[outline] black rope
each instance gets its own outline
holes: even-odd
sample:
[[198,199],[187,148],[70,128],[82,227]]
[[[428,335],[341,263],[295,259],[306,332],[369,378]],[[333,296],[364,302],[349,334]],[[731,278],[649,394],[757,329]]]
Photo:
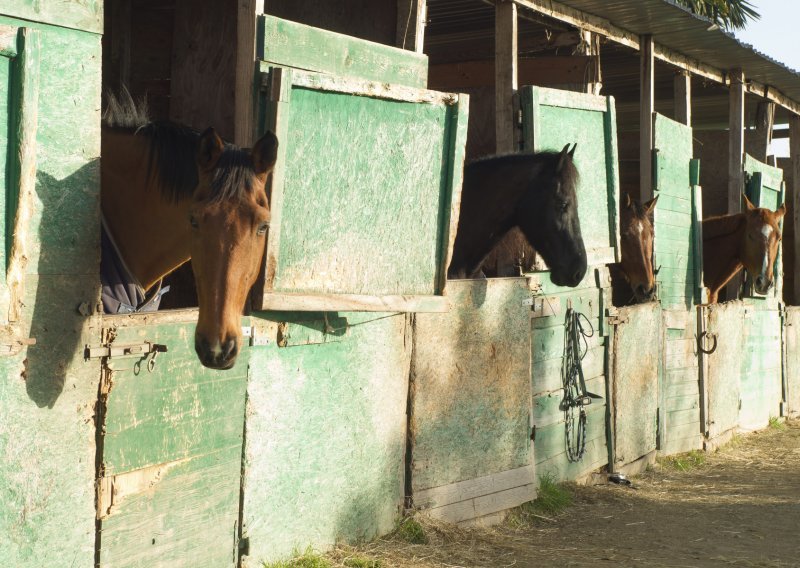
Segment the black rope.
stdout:
[[[588,352],[588,338],[594,336],[594,330],[592,324],[584,314],[569,308],[566,314],[564,345],[564,357],[562,369],[562,379],[564,394],[561,407],[565,414],[565,441],[567,456],[570,462],[576,462],[581,460],[585,453],[586,445],[586,424],[587,420],[585,406],[591,404],[592,399],[598,399],[603,398],[587,391],[581,362]],[[590,331],[586,333],[582,320]]]

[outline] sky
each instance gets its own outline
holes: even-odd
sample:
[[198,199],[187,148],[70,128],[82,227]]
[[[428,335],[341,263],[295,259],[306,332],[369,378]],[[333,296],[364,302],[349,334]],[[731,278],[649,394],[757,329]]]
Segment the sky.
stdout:
[[[742,41],[751,45],[757,50],[795,70],[800,71],[800,38],[798,32],[797,24],[800,20],[800,0],[750,0],[761,16],[760,20],[750,22],[744,30],[735,31],[736,37]],[[788,156],[788,139],[781,139],[773,142],[773,152],[778,156]]]

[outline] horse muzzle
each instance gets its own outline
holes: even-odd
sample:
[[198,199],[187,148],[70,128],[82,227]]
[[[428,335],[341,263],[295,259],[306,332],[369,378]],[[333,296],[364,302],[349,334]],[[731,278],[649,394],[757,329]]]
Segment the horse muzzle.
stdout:
[[767,294],[772,286],[773,282],[764,277],[760,275],[754,279],[754,285],[755,291],[759,294],[763,295]]
[[209,342],[206,338],[196,333],[195,338],[195,350],[201,363],[206,367],[217,370],[226,370],[232,368],[236,361],[239,350],[239,343],[236,337],[230,337],[222,341]]

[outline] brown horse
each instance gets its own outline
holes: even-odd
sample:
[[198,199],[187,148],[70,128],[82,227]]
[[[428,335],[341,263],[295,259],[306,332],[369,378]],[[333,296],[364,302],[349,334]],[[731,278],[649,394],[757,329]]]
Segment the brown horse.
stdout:
[[709,291],[709,303],[716,303],[721,289],[744,267],[754,280],[754,287],[757,293],[765,295],[773,284],[774,265],[782,235],[780,227],[780,223],[787,210],[784,204],[775,212],[762,208],[756,208],[745,195],[746,212],[709,218],[702,221],[703,237],[703,259],[704,283]]
[[583,278],[587,269],[587,260],[577,212],[577,194],[578,172],[573,162],[574,146],[570,152],[568,144],[561,152],[546,152],[501,155],[474,161],[465,167],[459,221],[452,259],[448,272],[450,278],[477,277],[488,255],[506,234],[516,227],[542,256],[550,269],[552,282],[558,285],[575,287]]
[[629,285],[637,302],[644,302],[651,301],[655,294],[655,277],[653,263],[654,230],[652,219],[658,196],[643,204],[626,193],[620,208],[620,230],[621,260],[619,264],[619,269],[622,276]]
[[[154,289],[161,279],[191,258],[198,290],[199,312],[195,335],[195,349],[202,364],[213,369],[228,369],[234,365],[241,343],[241,320],[247,295],[258,275],[263,257],[270,218],[269,198],[264,187],[276,161],[278,141],[271,131],[257,141],[251,151],[224,143],[211,128],[200,134],[186,127],[171,123],[150,123],[137,113],[130,102],[129,109],[121,111],[119,105],[110,105],[111,115],[106,117],[102,134],[101,201],[104,226],[120,264],[143,292]],[[104,281],[104,306],[106,292],[114,290]],[[128,311],[139,311],[140,306],[131,306]],[[109,263],[104,251],[103,265]]]

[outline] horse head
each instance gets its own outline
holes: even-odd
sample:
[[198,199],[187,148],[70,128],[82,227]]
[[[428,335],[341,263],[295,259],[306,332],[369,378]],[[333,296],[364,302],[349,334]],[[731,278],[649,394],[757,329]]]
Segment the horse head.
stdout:
[[625,193],[620,217],[621,255],[621,267],[623,275],[629,283],[638,302],[645,302],[653,299],[655,292],[655,280],[653,266],[653,254],[654,232],[652,220],[652,216],[658,197],[642,204]]
[[744,241],[742,248],[742,263],[753,279],[755,291],[760,294],[766,294],[773,284],[774,265],[782,235],[780,227],[780,223],[786,212],[785,203],[775,212],[754,206],[745,194],[746,210],[744,214],[746,222]]
[[574,287],[583,279],[587,270],[587,258],[579,221],[577,199],[578,171],[573,162],[573,157],[576,145],[570,150],[568,144],[559,152],[554,152],[540,175],[532,182],[538,186],[539,190],[526,192],[517,210],[516,223],[550,268],[552,282],[557,285]]
[[269,132],[256,142],[251,151],[224,144],[211,127],[200,138],[197,155],[198,185],[194,192],[187,222],[191,225],[191,255],[199,302],[199,315],[195,335],[195,348],[202,365],[216,369],[229,369],[234,365],[242,340],[241,319],[248,293],[259,274],[264,253],[270,220],[270,206],[265,184],[276,162],[278,142],[274,134]]

